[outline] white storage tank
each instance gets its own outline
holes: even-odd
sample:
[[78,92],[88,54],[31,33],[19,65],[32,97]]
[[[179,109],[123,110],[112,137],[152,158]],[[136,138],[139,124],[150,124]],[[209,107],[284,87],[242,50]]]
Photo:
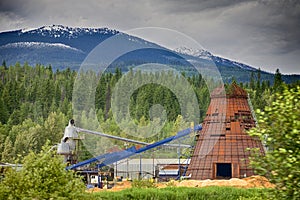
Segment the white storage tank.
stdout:
[[66,155],[71,154],[71,152],[68,144],[64,142],[63,142],[59,144],[58,145],[57,150],[57,154]]

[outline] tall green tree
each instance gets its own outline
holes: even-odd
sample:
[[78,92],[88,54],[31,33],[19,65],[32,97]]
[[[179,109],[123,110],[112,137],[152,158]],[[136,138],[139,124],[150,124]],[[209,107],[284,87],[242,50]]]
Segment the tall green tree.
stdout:
[[14,150],[12,142],[9,136],[7,136],[5,140],[3,149],[1,157],[1,159],[4,163],[5,162],[11,163],[14,162],[15,154],[14,155]]
[[53,145],[59,143],[61,138],[63,137],[64,130],[67,124],[69,119],[61,112],[57,113],[56,112],[52,112],[52,114],[51,112],[46,120],[45,119],[44,125],[45,139],[42,144],[43,146],[47,140],[49,140],[51,145]]
[[5,124],[7,121],[9,117],[9,113],[5,103],[4,102],[2,97],[0,97],[0,114],[1,112],[0,117],[0,123]]
[[260,67],[257,71],[257,78],[256,87],[256,91],[257,89],[260,94],[261,92],[261,70]]
[[251,72],[250,81],[250,89],[254,90],[255,88],[255,83],[254,72]]
[[[30,151],[37,152],[39,152],[41,150],[41,146],[45,144],[42,141],[44,138],[43,134],[45,134],[44,129],[38,124],[34,125],[36,126],[32,126],[30,125],[27,130],[24,130],[18,134],[17,133],[16,139],[14,143],[14,152],[17,157],[23,157],[27,155]],[[27,123],[31,123],[31,122],[27,120],[28,121],[24,121],[23,124],[24,126]]]
[[254,157],[252,161],[253,166],[254,166],[259,174],[269,177],[271,182],[276,184],[276,190],[273,191],[276,193],[276,199],[300,199],[300,119],[300,86],[290,89],[285,87],[282,93],[277,93],[275,96],[275,100],[271,105],[266,107],[263,111],[258,111],[259,118],[258,119],[258,126],[255,128],[250,130],[250,135],[257,136],[264,142],[268,149],[265,156],[259,154]]
[[280,69],[276,69],[276,71],[274,77],[274,84],[273,88],[276,90],[280,90],[281,87],[283,82],[282,80],[282,76],[279,70]]

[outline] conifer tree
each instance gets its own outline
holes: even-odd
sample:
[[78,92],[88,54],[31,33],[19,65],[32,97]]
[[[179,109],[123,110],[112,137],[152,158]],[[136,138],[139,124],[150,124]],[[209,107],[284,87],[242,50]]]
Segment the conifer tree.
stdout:
[[280,69],[276,69],[276,72],[274,76],[274,87],[273,85],[274,90],[280,90],[283,82],[282,80],[282,76],[279,70]]
[[15,156],[12,142],[9,136],[7,136],[4,143],[4,146],[1,158],[3,162],[5,162],[12,163],[14,160],[14,156]]

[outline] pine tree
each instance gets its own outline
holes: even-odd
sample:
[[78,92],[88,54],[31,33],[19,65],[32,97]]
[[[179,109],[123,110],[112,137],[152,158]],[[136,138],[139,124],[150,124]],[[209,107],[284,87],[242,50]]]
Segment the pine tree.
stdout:
[[49,140],[52,145],[55,144],[59,143],[59,142],[62,137],[64,129],[68,121],[67,117],[62,113],[61,112],[59,113],[53,112],[49,114],[47,119],[45,120],[44,125],[45,132],[48,133],[45,135],[45,139],[42,145],[44,145],[47,139],[48,140]]
[[9,136],[7,136],[4,143],[4,146],[2,154],[2,158],[1,158],[3,162],[13,162],[14,160],[14,156],[13,145],[11,140]]
[[105,99],[105,119],[108,119],[108,114],[110,110],[111,104],[111,88],[109,83],[108,82],[107,87]]
[[107,84],[105,79],[105,75],[102,75],[100,78],[100,79],[97,85],[95,97],[95,106],[98,110],[99,109],[105,110],[105,96],[107,88]]
[[259,68],[257,72],[257,78],[256,89],[259,90],[260,93],[261,85],[261,69]]
[[282,80],[282,76],[279,70],[280,69],[276,69],[276,72],[274,76],[274,84],[273,88],[276,90],[280,90],[283,82]]
[[7,109],[6,104],[4,102],[2,97],[0,97],[0,114],[1,112],[0,117],[0,123],[5,124],[6,124],[7,121],[9,117],[9,113]]
[[255,88],[254,74],[255,73],[251,72],[250,81],[250,89],[254,90]]
[[7,61],[3,60],[2,65],[3,66],[6,71],[7,69],[7,67],[6,62]]

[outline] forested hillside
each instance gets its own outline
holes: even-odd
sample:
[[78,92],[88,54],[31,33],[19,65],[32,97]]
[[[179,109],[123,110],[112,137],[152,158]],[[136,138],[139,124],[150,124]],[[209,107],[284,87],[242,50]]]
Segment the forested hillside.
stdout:
[[[73,87],[77,72],[67,69],[63,71],[59,71],[53,72],[51,66],[46,66],[37,65],[33,67],[26,64],[22,66],[19,64],[7,67],[4,62],[0,68],[0,160],[6,162],[12,162],[19,156],[27,155],[29,151],[39,152],[48,139],[51,144],[57,144],[62,137],[64,128],[67,124],[68,120],[73,117],[72,108],[72,99]],[[149,84],[141,87],[134,92],[131,98],[130,105],[130,113],[136,124],[147,124],[149,121],[149,108],[155,104],[163,105],[166,110],[168,121],[161,130],[161,139],[171,135],[178,130],[178,124],[186,123],[180,115],[180,107],[177,99],[170,89],[160,85],[153,84]],[[98,78],[98,83],[96,91],[95,100],[96,111],[98,119],[104,132],[111,134],[124,136],[122,132],[113,119],[111,108],[111,96],[115,85],[122,76],[121,71],[117,68],[114,73],[107,73]],[[271,86],[268,81],[261,80],[259,71],[252,75],[250,83],[242,85],[249,91],[253,104],[255,108],[263,108],[272,101],[272,94],[277,91],[280,91],[283,86],[279,70],[275,75],[274,86]],[[192,87],[197,97],[200,112],[201,122],[209,104],[209,92],[205,82],[201,75],[187,77],[188,82]],[[139,76],[139,72],[128,72],[135,76]],[[163,79],[167,72],[162,72],[159,76]],[[152,142],[155,138],[146,138],[145,141]],[[185,126],[189,127],[188,122]]]

